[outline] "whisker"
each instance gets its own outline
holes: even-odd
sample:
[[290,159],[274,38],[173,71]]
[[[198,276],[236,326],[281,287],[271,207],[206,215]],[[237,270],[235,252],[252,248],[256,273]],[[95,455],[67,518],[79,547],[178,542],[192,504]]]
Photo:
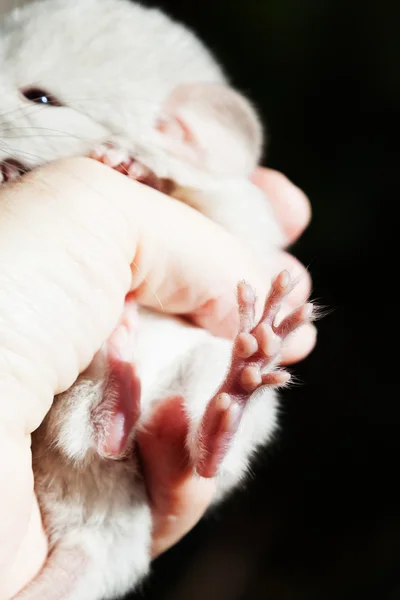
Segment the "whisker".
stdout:
[[10,148],[7,144],[8,150],[2,147],[2,151],[6,152],[10,157],[15,159],[18,160],[18,157],[21,155],[37,159],[43,164],[44,164],[49,161],[43,161],[43,158],[39,155],[35,154],[31,152],[21,150],[13,148]]
[[[32,133],[33,134],[19,135],[1,135],[1,139],[18,139],[33,138],[52,137],[69,137],[73,134],[69,134],[67,133],[63,134],[63,132],[59,132],[58,134],[39,134],[41,133],[36,134]],[[8,130],[4,130],[5,132],[12,131],[15,129],[10,129]],[[0,130],[2,134],[4,132]]]
[[11,127],[7,129],[1,130],[0,128],[0,134],[3,134],[5,132],[13,132],[17,130],[24,130],[28,129],[40,131],[45,131],[52,132],[54,135],[38,133],[38,134],[33,133],[25,135],[0,135],[0,141],[3,139],[22,139],[34,137],[38,138],[53,137],[68,137],[76,139],[80,141],[85,141],[95,146],[95,142],[84,137],[65,131],[58,129],[42,127],[37,127],[32,125],[32,126]]
[[7,129],[2,130],[0,129],[1,134],[5,132],[20,130],[24,130],[28,129],[42,131],[47,131],[52,132],[57,135],[44,135],[40,133],[36,134],[24,135],[6,136],[0,135],[0,139],[21,139],[33,137],[69,137],[92,144],[95,146],[95,143],[85,137],[61,130],[52,128],[41,127],[37,127],[33,125],[29,126],[11,127]]
[[50,108],[44,105],[32,104],[30,104],[26,106],[21,106],[21,105],[17,107],[4,112],[0,113],[0,117],[6,117],[12,114],[17,112],[21,112],[23,117],[24,115],[25,117],[25,113],[29,111],[29,113],[41,111],[45,109],[49,110],[47,109]]
[[[38,137],[41,138],[72,138],[77,140],[82,141],[89,145],[94,150],[98,144],[87,138],[73,134],[69,132],[64,131],[57,129],[43,127],[29,126],[22,126],[20,127],[13,127],[6,130],[0,131],[0,134],[4,132],[13,131],[17,129],[21,129],[23,130],[27,129],[52,132],[54,135],[46,134],[48,135],[41,134],[19,135],[13,135],[15,136],[8,135],[6,136],[0,135],[0,144],[3,139],[21,139]],[[16,148],[14,152],[17,152]]]
[[[82,142],[85,142],[88,147],[92,150],[96,150],[100,144],[105,143],[102,140],[96,141],[74,134],[64,131],[56,129],[40,127],[30,126],[25,126],[17,129],[30,129],[34,130],[37,129],[40,131],[49,131],[54,133],[54,135],[38,134],[33,133],[29,135],[8,135],[4,136],[0,135],[0,146],[2,141],[7,139],[12,140],[22,139],[29,138],[62,138],[69,137]],[[11,128],[3,131],[12,131],[18,128]],[[124,149],[129,153],[130,149],[125,147]],[[121,168],[128,174],[127,170],[123,167]],[[20,150],[14,149],[15,153]],[[23,153],[22,149],[20,152]]]
[[[101,94],[101,101],[105,100],[120,100],[122,96],[130,100],[130,108],[134,108],[136,104],[139,108],[144,104],[148,105],[151,104],[153,109],[161,110],[161,102],[150,101],[148,97],[138,97],[136,93],[134,97],[130,97],[122,91],[118,94],[108,95]],[[35,104],[33,103],[26,106],[21,105],[4,112],[0,112],[0,117],[6,117],[20,111],[22,116],[44,110],[50,110],[50,106]],[[99,102],[99,96],[92,96],[94,97],[86,96],[82,97],[74,96],[63,97],[61,101],[65,102],[67,109],[69,102]],[[113,108],[115,111],[116,107],[114,104]]]
[[[14,113],[19,111],[24,110],[24,107],[18,106],[18,107],[2,112],[0,112],[0,118],[2,117],[6,117]],[[33,107],[26,107],[27,109]],[[37,108],[39,108],[38,106]]]

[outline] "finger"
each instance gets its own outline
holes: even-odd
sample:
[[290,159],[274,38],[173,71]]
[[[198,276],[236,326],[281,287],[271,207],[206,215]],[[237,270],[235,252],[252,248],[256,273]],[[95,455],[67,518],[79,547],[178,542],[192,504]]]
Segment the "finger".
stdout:
[[215,488],[214,481],[200,478],[195,475],[189,461],[186,445],[188,422],[180,397],[170,397],[159,404],[144,428],[138,433],[137,440],[144,475],[153,515],[153,557],[157,556],[180,540],[200,520],[212,499]]
[[[283,269],[287,269],[292,279],[297,283],[291,292],[287,297],[279,313],[279,322],[294,309],[300,306],[306,302],[310,296],[312,285],[311,277],[303,265],[294,257],[288,253],[282,252],[278,260],[277,272]],[[283,347],[282,364],[293,364],[307,357],[313,349],[316,343],[317,330],[313,324],[308,324],[303,326],[291,336]]]
[[309,223],[311,218],[311,208],[309,200],[302,190],[296,186],[281,173],[275,170],[259,167],[251,178],[255,184],[264,190],[272,205],[278,219],[284,231],[288,244],[293,243],[302,233]]
[[306,324],[296,331],[292,335],[288,340],[287,344],[283,347],[281,364],[284,365],[294,364],[306,358],[311,353],[315,346],[317,337],[317,331],[314,325],[310,324]]
[[293,256],[285,252],[281,252],[277,262],[276,273],[286,270],[289,272],[291,279],[295,284],[293,289],[285,300],[285,305],[291,308],[297,307],[305,302],[311,293],[312,285],[311,277],[305,267]]

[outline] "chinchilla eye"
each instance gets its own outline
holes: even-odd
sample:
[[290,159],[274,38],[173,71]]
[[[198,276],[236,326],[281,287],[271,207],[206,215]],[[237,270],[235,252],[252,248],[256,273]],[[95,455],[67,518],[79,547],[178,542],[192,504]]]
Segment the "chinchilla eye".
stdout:
[[42,89],[33,87],[31,88],[27,88],[21,91],[22,95],[28,100],[35,103],[45,105],[60,107],[62,106],[62,103],[54,96],[50,93]]

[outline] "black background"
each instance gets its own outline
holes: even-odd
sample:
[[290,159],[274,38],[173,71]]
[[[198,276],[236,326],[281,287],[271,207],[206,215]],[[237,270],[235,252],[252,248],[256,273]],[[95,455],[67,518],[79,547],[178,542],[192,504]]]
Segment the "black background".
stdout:
[[221,59],[236,86],[254,99],[268,126],[270,141],[265,164],[284,172],[310,196],[313,212],[312,225],[292,250],[309,268],[314,282],[313,297],[334,311],[319,323],[318,345],[312,355],[293,370],[303,383],[283,394],[280,438],[254,465],[254,478],[175,547],[154,563],[153,574],[134,598],[179,600],[241,600],[247,598],[275,600],[321,600],[356,599],[400,600],[400,495],[398,488],[400,449],[399,429],[400,419],[397,367],[398,276],[396,259],[398,230],[397,145],[396,119],[400,100],[400,13],[389,1],[353,0],[168,0],[156,3],[195,29]]

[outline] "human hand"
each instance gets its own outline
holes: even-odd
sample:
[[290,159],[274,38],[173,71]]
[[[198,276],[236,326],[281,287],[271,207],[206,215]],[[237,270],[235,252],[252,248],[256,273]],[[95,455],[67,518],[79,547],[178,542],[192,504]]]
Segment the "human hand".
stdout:
[[[138,301],[158,309],[160,301],[165,312],[191,314],[198,323],[224,335],[231,335],[237,325],[234,291],[237,281],[244,278],[260,289],[263,285],[239,243],[199,214],[88,159],[74,159],[54,163],[27,175],[23,181],[0,189],[0,311],[2,322],[0,341],[0,445],[0,477],[4,484],[0,505],[0,599],[9,598],[38,572],[47,554],[47,543],[33,491],[30,449],[30,435],[43,419],[55,394],[67,389],[84,369],[113,329],[121,312],[124,298],[128,290],[134,290]],[[173,224],[175,234],[171,240],[169,223]]]
[[[180,540],[201,518],[212,501],[215,489],[213,480],[200,478],[195,475],[188,460],[182,460],[186,455],[186,436],[188,424],[179,398],[171,398],[159,405],[138,440],[149,496],[152,503],[154,527],[153,532],[153,557],[157,556]],[[259,187],[265,191],[272,204],[286,237],[287,244],[291,244],[298,238],[309,223],[311,211],[307,197],[280,173],[269,169],[259,168],[252,179]],[[288,298],[288,309],[297,307],[304,302],[310,293],[311,281],[306,269],[291,255],[282,250],[276,272],[286,269],[300,281]],[[299,329],[286,347],[283,362],[287,364],[297,362],[309,354],[314,346],[316,338],[316,329],[311,323]]]

